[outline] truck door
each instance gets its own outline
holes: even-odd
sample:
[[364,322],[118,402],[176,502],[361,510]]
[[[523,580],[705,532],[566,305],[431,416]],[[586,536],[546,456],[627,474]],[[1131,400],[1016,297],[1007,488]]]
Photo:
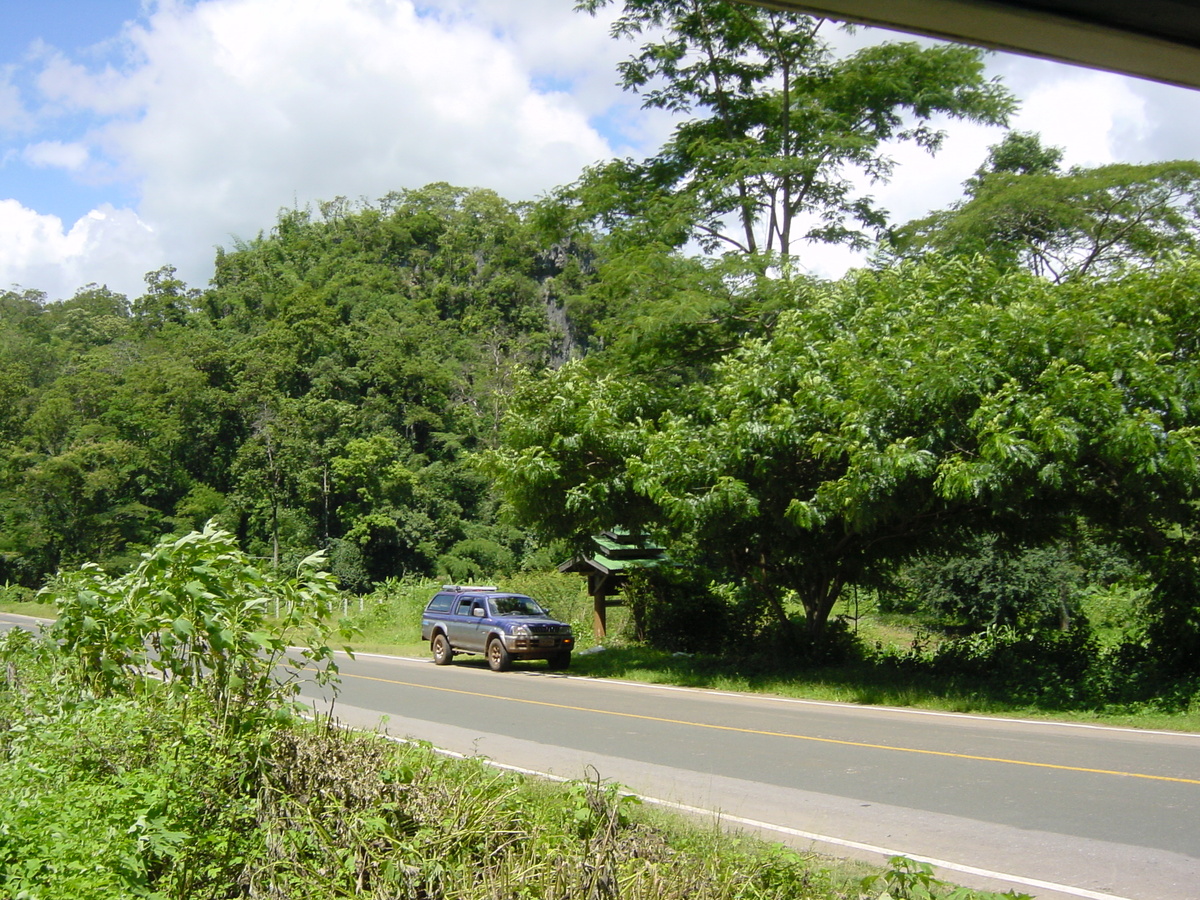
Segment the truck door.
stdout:
[[475,641],[476,621],[471,614],[472,607],[476,600],[469,596],[460,596],[452,610],[447,622],[447,630],[449,641],[454,648],[466,650],[475,650]]

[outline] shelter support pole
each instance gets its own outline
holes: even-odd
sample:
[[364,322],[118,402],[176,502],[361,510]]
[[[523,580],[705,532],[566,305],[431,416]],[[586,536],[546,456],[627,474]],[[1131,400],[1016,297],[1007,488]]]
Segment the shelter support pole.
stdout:
[[606,575],[596,573],[589,576],[589,592],[592,596],[594,613],[593,620],[593,630],[594,636],[597,641],[603,640],[606,636],[607,630],[606,616],[608,579]]

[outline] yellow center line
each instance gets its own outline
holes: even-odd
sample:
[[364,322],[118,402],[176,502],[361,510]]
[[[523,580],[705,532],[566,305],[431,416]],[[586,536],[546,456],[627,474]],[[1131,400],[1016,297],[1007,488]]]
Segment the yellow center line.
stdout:
[[1123,771],[1099,769],[915,748],[904,747],[753,729],[585,707],[421,684],[363,675],[353,675],[341,671],[340,676],[435,691],[551,708],[706,729],[837,745],[1004,764],[1073,772],[1116,776],[1185,784],[1200,785],[1200,779],[1194,779]]

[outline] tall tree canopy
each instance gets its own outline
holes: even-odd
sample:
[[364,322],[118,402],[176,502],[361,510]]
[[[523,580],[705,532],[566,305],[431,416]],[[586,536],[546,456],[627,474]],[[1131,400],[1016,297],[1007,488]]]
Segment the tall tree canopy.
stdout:
[[1035,134],[1012,133],[990,151],[986,164],[967,182],[967,196],[954,206],[895,230],[891,237],[891,249],[909,257],[932,250],[962,255],[985,254],[1005,265],[1021,265],[1044,277],[1058,280],[1079,275],[1107,275],[1124,268],[1150,265],[1167,254],[1194,253],[1200,246],[1200,162],[1175,161],[1138,165],[1120,163],[1091,168],[1077,167],[1064,171],[1059,166],[1061,150],[1043,147]]
[[[836,59],[821,32],[829,26],[823,20],[722,0],[626,0],[612,31],[615,37],[646,40],[637,53],[620,66],[621,86],[643,96],[644,106],[677,112],[684,118],[658,154],[644,161],[619,160],[599,165],[557,197],[571,217],[596,223],[637,243],[659,242],[678,247],[695,238],[707,249],[788,257],[803,240],[862,245],[886,223],[886,212],[856,188],[855,179],[886,180],[894,168],[887,147],[906,140],[934,152],[944,137],[934,123],[939,116],[1002,125],[1015,105],[1002,85],[984,78],[981,51],[956,45],[879,44]],[[612,0],[582,0],[576,8],[594,13]]]
[[925,548],[949,545],[981,530],[1036,543],[1080,516],[1137,549],[1144,559],[1193,558],[1195,504],[1200,488],[1200,420],[1194,398],[1200,378],[1193,300],[1200,285],[1200,266],[1187,262],[1109,282],[1081,279],[1057,286],[1020,269],[1004,271],[980,261],[933,260],[852,276],[834,285],[807,285],[768,337],[747,340],[704,380],[669,398],[653,383],[603,376],[602,353],[531,385],[511,407],[506,445],[489,457],[493,473],[524,518],[550,534],[575,538],[612,520],[651,527],[721,563],[724,573],[756,590],[762,605],[787,620],[780,600],[793,591],[805,608],[809,631],[820,633],[841,590]]

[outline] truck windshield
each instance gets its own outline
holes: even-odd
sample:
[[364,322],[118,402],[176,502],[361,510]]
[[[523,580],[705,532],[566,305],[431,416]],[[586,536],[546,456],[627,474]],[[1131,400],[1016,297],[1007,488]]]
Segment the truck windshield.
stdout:
[[491,601],[497,615],[504,616],[539,616],[544,614],[542,608],[529,597],[521,596],[491,597]]

